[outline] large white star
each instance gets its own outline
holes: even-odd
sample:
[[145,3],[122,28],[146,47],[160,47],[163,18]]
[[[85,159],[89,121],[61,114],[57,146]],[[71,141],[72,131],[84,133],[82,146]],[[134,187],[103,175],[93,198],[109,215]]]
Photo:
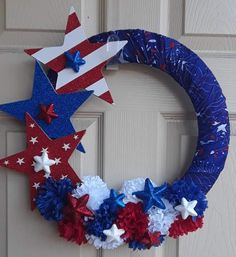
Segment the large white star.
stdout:
[[126,232],[122,229],[118,229],[116,224],[113,224],[111,228],[107,230],[103,230],[103,232],[107,237],[106,242],[110,243],[113,242],[121,242],[122,239],[119,237],[125,233]]
[[198,215],[196,211],[193,209],[195,208],[197,204],[197,200],[189,201],[187,201],[187,199],[183,197],[181,200],[181,204],[175,207],[175,210],[179,211],[181,214],[183,220],[184,218],[184,220],[188,218],[188,216],[196,216]]
[[41,156],[35,156],[33,157],[35,162],[34,165],[34,171],[37,172],[41,171],[41,170],[45,171],[46,174],[50,175],[51,172],[50,167],[51,166],[55,164],[56,163],[55,160],[52,160],[48,158],[48,154],[47,152],[43,152]]

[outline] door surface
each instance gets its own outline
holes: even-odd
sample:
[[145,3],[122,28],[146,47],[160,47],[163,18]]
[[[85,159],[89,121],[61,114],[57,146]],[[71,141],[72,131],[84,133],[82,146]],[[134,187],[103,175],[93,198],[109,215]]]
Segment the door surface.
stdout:
[[[209,208],[206,212],[204,229],[177,240],[168,239],[164,245],[156,249],[143,252],[132,252],[125,246],[113,251],[97,251],[91,246],[79,247],[58,237],[55,225],[44,220],[36,211],[31,213],[27,177],[5,169],[1,169],[0,176],[0,257],[56,257],[134,256],[167,257],[236,257],[236,171],[236,71],[236,0],[230,0],[76,0],[20,0],[0,0],[0,103],[28,98],[31,94],[34,64],[32,59],[23,53],[23,48],[60,45],[63,41],[63,33],[66,23],[69,6],[74,6],[89,36],[102,31],[123,28],[141,28],[170,36],[182,42],[199,54],[212,70],[221,85],[226,96],[231,122],[231,146],[224,172],[208,195]],[[83,141],[87,154],[74,153],[70,161],[80,176],[89,174],[102,176],[110,187],[119,188],[123,180],[140,176],[149,177],[159,184],[165,181],[171,182],[184,171],[191,161],[196,141],[197,128],[192,106],[184,91],[166,74],[142,66],[124,65],[114,70],[106,69],[104,73],[114,98],[116,105],[111,106],[94,97],[81,108],[73,117],[73,123],[78,130],[88,128]],[[24,126],[5,114],[0,113],[0,157],[15,153],[25,148]]]

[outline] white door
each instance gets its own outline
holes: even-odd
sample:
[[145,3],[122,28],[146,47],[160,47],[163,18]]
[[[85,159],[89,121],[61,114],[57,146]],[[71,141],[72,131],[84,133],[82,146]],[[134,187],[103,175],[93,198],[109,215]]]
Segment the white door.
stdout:
[[[200,55],[213,71],[221,85],[226,96],[231,120],[231,147],[224,172],[208,195],[209,201],[209,208],[206,213],[204,229],[177,240],[169,240],[159,248],[143,252],[133,252],[125,246],[113,251],[97,251],[91,246],[79,247],[58,237],[54,223],[46,222],[36,211],[31,213],[30,208],[27,177],[1,168],[0,175],[0,257],[52,257],[79,256],[84,257],[107,256],[210,257],[236,257],[236,182],[236,137],[236,71],[236,0],[230,0],[77,0],[20,0],[0,0],[0,102],[2,103],[30,97],[33,77],[33,60],[22,52],[25,47],[60,45],[63,39],[63,33],[66,23],[69,6],[74,5],[89,36],[105,30],[124,28],[142,28],[167,35],[181,41]],[[182,89],[166,74],[140,66],[127,65],[118,67],[117,71],[106,70],[104,73],[117,105],[111,106],[94,97],[72,118],[77,129],[84,128],[91,124],[83,141],[87,154],[75,153],[71,161],[74,167],[80,170],[80,176],[87,174],[93,175],[97,174],[103,177],[110,187],[118,188],[124,179],[141,176],[150,177],[159,184],[165,181],[170,182],[183,172],[191,160],[196,142],[197,128],[192,106]],[[5,114],[0,113],[0,158],[25,148],[24,126]]]

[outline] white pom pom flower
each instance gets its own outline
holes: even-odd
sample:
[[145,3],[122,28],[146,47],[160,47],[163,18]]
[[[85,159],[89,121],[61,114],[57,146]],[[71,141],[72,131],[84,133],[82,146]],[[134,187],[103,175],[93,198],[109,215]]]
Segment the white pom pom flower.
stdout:
[[168,200],[164,199],[162,199],[162,200],[165,205],[166,209],[161,209],[156,207],[152,207],[148,212],[149,216],[149,226],[148,228],[150,232],[159,232],[163,235],[167,235],[170,227],[171,225],[175,220],[178,214],[178,213],[173,207]]
[[96,211],[106,198],[108,198],[110,194],[110,191],[107,186],[99,176],[84,176],[82,179],[82,184],[77,186],[77,187],[74,191],[73,189],[72,195],[77,198],[79,198],[85,194],[89,194],[89,199],[87,205],[88,208],[94,211]]
[[93,235],[86,235],[86,237],[88,241],[88,243],[94,245],[96,249],[101,249],[99,248],[106,249],[114,249],[120,246],[125,243],[124,242],[122,238],[120,241],[117,242],[117,241],[108,242],[106,241],[101,241],[101,239],[100,238]]
[[[125,204],[129,202],[136,203],[140,202],[141,200],[136,197],[136,196],[132,194],[137,191],[141,191],[144,190],[145,180],[145,178],[141,178],[141,177],[134,179],[125,181],[123,184],[122,188],[121,188],[120,192],[125,194],[125,199],[124,197],[123,201]],[[152,181],[151,181],[154,187],[155,186],[157,185]]]

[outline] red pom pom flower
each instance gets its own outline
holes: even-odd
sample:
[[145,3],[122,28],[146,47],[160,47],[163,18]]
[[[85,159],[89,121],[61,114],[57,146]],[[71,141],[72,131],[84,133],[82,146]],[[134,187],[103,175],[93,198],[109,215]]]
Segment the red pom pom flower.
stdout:
[[143,204],[139,202],[139,203],[136,204],[131,202],[126,204],[125,208],[120,209],[118,213],[117,219],[116,222],[118,228],[120,229],[124,229],[125,231],[124,235],[122,236],[124,240],[124,241],[128,242],[133,241],[141,241],[143,237],[143,236],[147,230],[148,226],[148,215],[143,212]]
[[184,220],[181,216],[178,216],[176,221],[172,224],[169,230],[169,236],[176,239],[178,237],[183,235],[187,235],[189,232],[193,232],[200,228],[202,228],[203,224],[203,217],[199,217],[195,218],[189,217],[188,218]]
[[80,245],[87,242],[86,235],[85,237],[86,233],[84,223],[84,218],[85,216],[90,217],[94,216],[93,215],[92,211],[87,208],[86,205],[88,201],[89,197],[87,194],[78,199],[75,198],[70,195],[68,197],[69,205],[63,209],[64,219],[59,222],[58,223],[58,229],[61,237],[63,237],[69,241],[72,241]]

